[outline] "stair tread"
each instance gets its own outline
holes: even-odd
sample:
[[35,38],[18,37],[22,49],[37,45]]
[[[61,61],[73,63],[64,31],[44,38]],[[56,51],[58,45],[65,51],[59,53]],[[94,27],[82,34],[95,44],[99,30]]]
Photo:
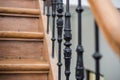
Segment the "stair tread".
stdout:
[[6,59],[4,60],[0,60],[0,71],[48,71],[49,69],[49,63],[46,61],[42,60],[28,59]]
[[43,32],[25,32],[21,31],[23,32],[15,31],[0,31],[0,38],[19,38],[32,39],[42,39],[44,36]]

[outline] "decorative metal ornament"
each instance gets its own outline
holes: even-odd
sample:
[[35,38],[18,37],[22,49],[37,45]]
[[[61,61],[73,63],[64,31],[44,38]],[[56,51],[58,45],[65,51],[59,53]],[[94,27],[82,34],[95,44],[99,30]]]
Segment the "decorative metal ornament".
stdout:
[[63,14],[63,8],[64,10],[63,5],[63,1],[61,0],[57,0],[57,18],[58,16],[57,23],[57,33],[58,39],[57,37],[58,43],[58,64],[57,62],[58,68],[58,80],[61,80],[61,68],[62,64],[61,59],[61,47],[62,39],[63,25],[63,18],[62,20],[63,16],[62,12]]
[[52,26],[52,40],[51,38],[52,42],[52,56],[54,59],[54,53],[55,41],[56,40],[55,37],[55,24],[56,12],[56,0],[52,0],[52,19],[53,17]]
[[81,0],[78,0],[78,8],[77,6],[76,10],[78,14],[78,45],[76,50],[77,52],[77,57],[76,70],[76,80],[83,80],[84,78],[84,70],[83,57],[83,53],[84,51],[82,45],[82,16],[81,18],[83,9],[81,5]]
[[48,2],[47,5],[47,33],[49,33],[49,23],[50,11],[50,0],[46,1]]
[[65,44],[64,42],[65,47],[64,52],[65,66],[65,72],[66,80],[69,80],[70,72],[71,74],[70,70],[71,56],[72,52],[70,51],[72,51],[70,47],[71,45],[70,39],[71,40],[72,39],[71,28],[71,24],[70,20],[71,14],[69,8],[69,0],[66,0],[66,7],[65,20],[65,25],[64,32],[64,36]]

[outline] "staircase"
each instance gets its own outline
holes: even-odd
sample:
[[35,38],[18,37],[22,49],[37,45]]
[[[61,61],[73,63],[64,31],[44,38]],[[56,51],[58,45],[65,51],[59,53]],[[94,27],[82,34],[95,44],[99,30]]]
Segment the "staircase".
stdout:
[[41,9],[40,8],[41,5],[40,4],[41,1],[37,0],[0,0],[0,80],[54,80],[52,65],[50,61],[51,60],[50,57],[48,48],[47,44],[46,35],[45,31],[44,26]]

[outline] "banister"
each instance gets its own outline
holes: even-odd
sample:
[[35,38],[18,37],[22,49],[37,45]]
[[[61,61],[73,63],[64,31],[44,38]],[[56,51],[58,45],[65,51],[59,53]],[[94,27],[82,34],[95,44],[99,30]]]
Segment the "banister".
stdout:
[[[57,25],[57,33],[58,49],[58,64],[57,62],[58,68],[58,79],[56,80],[62,80],[60,79],[64,76],[61,76],[62,72],[61,69],[62,63],[61,59],[62,60],[61,56],[62,52],[62,42],[63,38],[62,39],[63,33],[62,29],[64,28],[64,36],[65,44],[64,42],[65,48],[63,50],[64,51],[65,67],[65,73],[64,71],[66,79],[66,80],[70,80],[70,73],[71,73],[70,69],[71,59],[72,49],[70,48],[72,44],[71,42],[70,42],[72,38],[71,29],[71,22],[70,17],[71,19],[70,7],[69,0],[66,0],[66,4],[65,21],[65,25],[62,23],[64,22],[63,15],[64,10],[63,5],[63,0],[56,0],[57,4],[55,6],[55,0],[52,0],[52,14],[53,20],[52,24],[53,22],[52,39],[52,51],[50,52],[54,53],[54,48],[55,34],[54,36],[55,32],[55,26],[54,22],[55,24],[56,8],[57,6],[57,21],[56,19]],[[84,49],[82,45],[83,45],[82,42],[83,42],[82,39],[82,15],[83,9],[81,4],[81,0],[78,0],[78,5],[76,9],[76,11],[78,14],[78,44],[76,50],[77,53],[76,68],[75,76],[76,80],[84,80],[84,77],[87,77],[83,74],[85,74],[84,71],[85,67],[84,69],[84,59],[83,55]],[[95,48],[96,46],[95,53],[94,52],[93,56],[96,62],[96,80],[100,80],[100,65],[99,61],[101,57],[101,54],[99,52],[99,36],[98,31],[99,33],[96,22],[95,24],[95,31],[96,29],[95,38]],[[50,8],[48,5],[47,9],[48,7],[48,14],[49,14],[49,8]],[[52,54],[52,57],[54,57],[54,54]],[[48,20],[49,18],[50,15],[48,15]],[[49,24],[48,22],[47,26]]]
[[50,0],[47,0],[47,15],[46,13],[47,19],[47,33],[49,33],[49,24],[50,12]]
[[64,32],[64,36],[65,44],[64,42],[65,48],[64,49],[64,53],[65,65],[64,63],[65,67],[65,71],[64,71],[66,78],[66,80],[69,80],[71,72],[70,70],[71,64],[71,59],[72,51],[71,47],[72,43],[70,42],[72,38],[71,29],[71,19],[70,6],[69,0],[66,0],[66,4],[67,2],[66,6],[65,19],[65,23]]
[[78,5],[76,9],[76,10],[78,14],[78,45],[76,49],[77,53],[77,57],[76,68],[76,80],[83,80],[84,78],[84,68],[83,55],[84,50],[82,46],[82,13],[83,9],[81,4],[81,0],[78,0]]
[[56,27],[55,29],[56,25],[55,26],[56,22],[55,24],[56,20],[55,22],[56,16],[56,8],[57,2],[56,1],[58,0],[52,0],[52,21],[53,19],[52,24],[52,39],[51,37],[52,43],[52,56],[54,59],[54,54],[55,42],[56,38],[55,40],[55,31]]
[[95,21],[95,54],[94,52],[93,57],[95,60],[95,64],[96,76],[96,80],[100,80],[100,60],[102,56],[99,51],[99,31],[97,23]]
[[58,64],[57,62],[58,68],[58,80],[61,80],[61,65],[62,67],[61,55],[62,51],[61,53],[62,45],[62,39],[63,25],[63,10],[64,12],[63,4],[63,0],[57,0],[57,18],[58,16],[57,23],[57,34],[58,48]]

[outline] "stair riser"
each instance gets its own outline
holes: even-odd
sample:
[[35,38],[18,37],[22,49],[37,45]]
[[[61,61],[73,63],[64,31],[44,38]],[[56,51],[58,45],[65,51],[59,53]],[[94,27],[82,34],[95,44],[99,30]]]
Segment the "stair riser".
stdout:
[[42,48],[43,44],[42,41],[35,41],[37,42],[33,41],[13,41],[11,40],[9,41],[5,40],[7,41],[0,41],[0,59],[41,59],[43,57],[42,54],[43,53]]
[[0,16],[0,23],[1,27],[0,25],[0,31],[20,31],[33,32],[38,32],[39,26],[40,26],[39,23],[39,18],[31,18],[17,17],[5,17],[7,16],[4,17]]
[[43,74],[33,74],[27,73],[29,74],[0,74],[0,80],[47,80],[47,74],[41,73]]
[[25,8],[31,8],[36,9],[34,8],[39,8],[38,3],[38,1],[34,0],[0,0],[0,6],[3,7],[12,7]]

